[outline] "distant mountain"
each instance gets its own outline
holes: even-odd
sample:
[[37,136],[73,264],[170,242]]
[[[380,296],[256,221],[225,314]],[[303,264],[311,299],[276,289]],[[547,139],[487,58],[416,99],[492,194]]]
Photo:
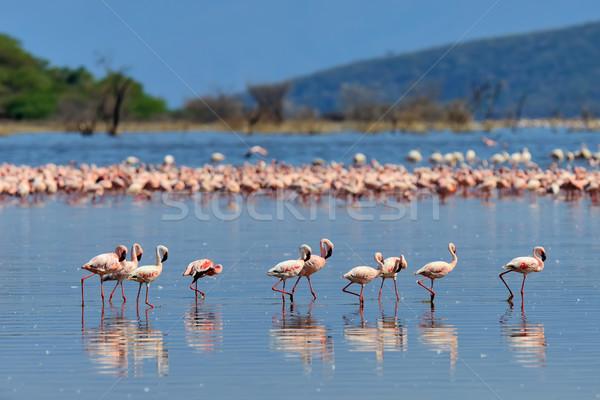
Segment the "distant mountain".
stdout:
[[[322,113],[342,109],[340,95],[344,87],[362,88],[381,101],[394,102],[426,73],[423,78],[407,97],[425,94],[434,94],[440,102],[461,98],[471,102],[480,117],[485,114],[485,104],[492,102],[493,95],[497,95],[492,117],[501,118],[515,112],[519,99],[524,99],[523,116],[537,117],[561,114],[565,117],[581,116],[583,108],[596,117],[600,116],[600,22],[567,28],[459,43],[453,48],[449,45],[407,54],[390,56],[357,62],[292,79],[293,87],[287,99],[295,106],[307,106],[318,109]],[[479,88],[481,99],[477,99],[474,88]]]

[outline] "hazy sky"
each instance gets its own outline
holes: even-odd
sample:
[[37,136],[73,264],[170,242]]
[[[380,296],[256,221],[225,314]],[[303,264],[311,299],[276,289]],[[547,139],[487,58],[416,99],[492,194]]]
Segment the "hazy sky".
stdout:
[[112,56],[113,67],[127,67],[130,74],[143,83],[149,93],[166,98],[171,106],[180,106],[185,99],[200,95],[243,90],[248,83],[260,83],[280,80],[363,59],[385,55],[390,52],[401,53],[478,38],[548,29],[600,20],[600,0],[466,0],[344,1],[308,0],[294,2],[281,0],[253,1],[135,0],[4,0],[0,17],[0,31],[20,40],[25,49],[57,66],[85,66],[99,76],[104,72],[96,63],[99,54]]

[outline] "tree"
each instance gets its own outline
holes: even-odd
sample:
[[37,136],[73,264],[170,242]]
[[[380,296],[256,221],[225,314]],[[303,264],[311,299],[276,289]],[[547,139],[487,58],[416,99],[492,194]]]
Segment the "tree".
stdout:
[[284,99],[291,88],[291,83],[286,81],[281,83],[248,86],[247,90],[256,103],[256,107],[249,119],[250,124],[253,125],[260,120],[269,120],[279,124],[284,121]]

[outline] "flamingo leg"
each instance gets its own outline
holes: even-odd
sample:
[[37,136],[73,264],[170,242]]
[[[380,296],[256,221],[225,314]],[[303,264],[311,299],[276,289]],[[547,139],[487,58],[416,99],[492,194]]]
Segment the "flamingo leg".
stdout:
[[120,281],[121,288],[122,290],[123,304],[127,303],[126,302],[126,299],[124,291],[123,281]]
[[522,298],[524,294],[524,288],[525,280],[527,276],[527,274],[524,274],[522,285],[521,292]]
[[[190,289],[194,290],[196,295],[196,300],[199,292],[202,296],[203,297],[205,297],[205,293],[197,289],[198,284],[198,280],[195,280],[190,287]],[[195,282],[195,288],[193,287],[194,285]]]
[[396,279],[395,277],[393,280],[394,281],[395,291],[397,297],[397,301],[401,300],[400,299],[397,288],[397,284]]
[[360,295],[359,299],[360,297],[361,307],[364,303],[363,292],[364,288],[364,284],[362,285],[361,286],[361,291]]
[[504,275],[512,271],[510,270],[507,271],[499,274],[500,279],[502,280],[506,287],[509,291],[510,293],[510,297],[509,295],[508,301],[510,301],[514,296],[514,295],[507,284],[503,278],[503,274]]
[[291,294],[292,292],[292,296],[295,292],[296,286],[297,286],[301,278],[301,276],[299,276],[293,288]]
[[[310,276],[307,276],[307,277],[309,284],[310,289],[312,294],[314,298],[315,301],[317,298],[317,297],[312,287],[311,280],[310,281]],[[292,293],[293,295],[293,290]]]
[[84,306],[84,280],[94,275],[94,273],[91,274],[81,279],[81,283],[82,299],[82,306]]
[[151,307],[152,308],[154,308],[154,306],[148,302],[149,283],[147,283],[146,286],[146,294],[145,303]]
[[103,283],[102,276],[100,276],[101,284],[101,295],[103,304],[104,304],[104,300],[105,296],[104,298],[103,287]]
[[382,290],[385,280],[385,278],[382,278],[382,280],[380,288],[378,300],[380,300],[382,292]]
[[[293,294],[285,291],[285,279],[281,278],[272,288],[272,290],[283,293],[282,294],[282,298],[285,299],[285,294],[291,295],[290,296],[290,298],[293,302]],[[276,286],[282,281],[283,281],[283,290],[277,289],[276,290]]]
[[[422,279],[417,282],[418,284],[426,289],[430,292],[431,296],[431,301],[433,301],[435,294],[432,289],[431,289],[422,284],[422,280],[423,281],[428,278],[427,277]],[[433,289],[433,279],[432,281],[432,287]]]
[[139,287],[137,297],[137,302],[139,305],[139,296],[141,291],[142,283],[143,282],[139,282]]
[[356,293],[346,290],[353,282],[350,282],[347,286],[342,289],[342,291],[350,294],[358,296],[360,300],[360,304],[362,305],[363,301],[362,294],[364,287],[363,285],[360,294]]
[[111,301],[114,293],[116,289],[119,285],[119,284],[118,280],[109,298],[109,303],[113,304],[111,302]]

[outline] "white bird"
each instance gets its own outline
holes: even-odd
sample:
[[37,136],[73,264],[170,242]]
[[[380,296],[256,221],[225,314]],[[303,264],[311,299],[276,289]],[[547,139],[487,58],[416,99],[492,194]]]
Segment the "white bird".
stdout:
[[382,281],[379,293],[378,299],[380,300],[385,279],[389,278],[393,279],[395,288],[395,292],[398,300],[400,299],[398,294],[396,281],[397,273],[402,269],[407,269],[407,263],[403,255],[399,257],[389,257],[384,260],[383,255],[378,251],[375,255],[375,259],[379,266],[382,271],[381,275]]
[[148,297],[149,285],[159,277],[162,271],[162,262],[166,261],[168,257],[168,248],[160,244],[156,249],[156,265],[148,265],[139,267],[132,272],[127,278],[127,280],[133,280],[139,282],[139,286],[137,298],[137,302],[139,305],[139,297],[142,285],[144,282],[146,285],[146,294],[145,303],[154,309],[154,306],[148,302]]
[[512,271],[523,274],[523,281],[521,290],[521,294],[523,297],[525,280],[528,274],[532,272],[539,272],[543,270],[544,266],[544,262],[546,259],[546,253],[544,247],[538,246],[533,249],[533,257],[517,257],[501,268],[509,270],[498,275],[510,292],[509,302],[514,296],[512,292],[504,280],[502,276]]

